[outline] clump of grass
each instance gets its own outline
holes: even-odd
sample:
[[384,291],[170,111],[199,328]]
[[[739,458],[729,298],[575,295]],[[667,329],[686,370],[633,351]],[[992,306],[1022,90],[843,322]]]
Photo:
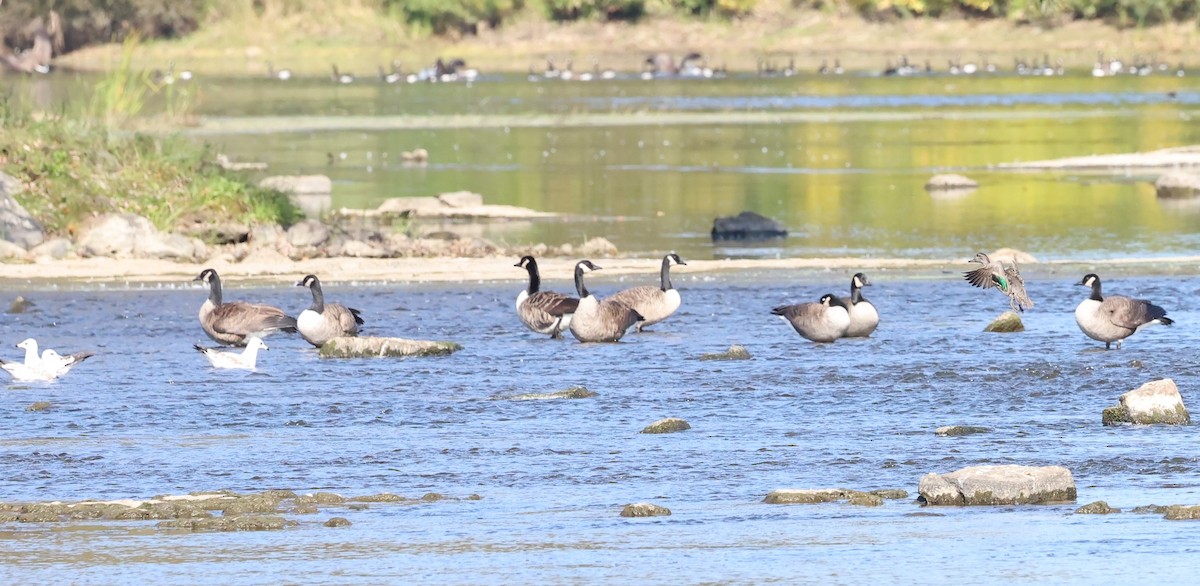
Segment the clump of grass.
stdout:
[[185,121],[191,116],[195,97],[190,88],[185,88],[176,83],[173,62],[164,70],[151,71],[136,69],[133,65],[134,56],[139,52],[142,44],[139,35],[131,34],[125,38],[117,65],[98,82],[93,94],[92,115],[98,120],[111,127],[125,127],[137,122],[145,123],[144,110],[151,101],[161,101],[166,123]]
[[35,115],[11,102],[0,100],[0,169],[22,181],[27,189],[16,197],[53,235],[71,236],[90,217],[106,213],[132,213],[146,217],[161,230],[173,230],[192,222],[221,221],[292,224],[302,215],[282,192],[260,188],[218,166],[208,148],[181,137],[138,134],[114,135],[103,122],[58,115]]

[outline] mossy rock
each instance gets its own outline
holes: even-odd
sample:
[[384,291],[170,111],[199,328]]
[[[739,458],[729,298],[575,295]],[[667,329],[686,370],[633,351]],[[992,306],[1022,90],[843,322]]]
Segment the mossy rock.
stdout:
[[1123,406],[1119,405],[1105,408],[1102,413],[1102,424],[1106,426],[1111,426],[1125,424],[1133,424],[1133,421],[1129,414],[1127,409]]
[[751,355],[744,346],[735,344],[730,346],[725,352],[718,353],[704,354],[700,357],[701,361],[745,360],[752,359]]
[[1132,509],[1131,512],[1137,514],[1165,514],[1170,507],[1171,506],[1164,506],[1152,504],[1151,505],[1139,506]]
[[690,424],[685,420],[677,418],[666,418],[657,421],[644,428],[640,433],[645,434],[657,434],[672,433],[687,430],[691,428]]
[[620,517],[640,517],[671,516],[671,511],[665,507],[649,503],[644,502],[640,503],[634,503],[625,505],[620,513]]
[[333,528],[338,527],[345,527],[353,525],[350,521],[342,517],[333,517],[328,520],[322,525]]
[[957,436],[961,436],[991,432],[990,428],[975,426],[958,425],[938,427],[935,431],[935,435],[948,437]]
[[887,500],[897,500],[909,498],[909,493],[905,490],[901,489],[881,489],[870,491],[870,494],[876,495]]
[[289,521],[279,516],[246,515],[246,516],[206,518],[202,519],[179,519],[159,522],[157,527],[168,529],[182,529],[197,532],[213,531],[218,532],[279,530],[289,526],[294,526],[298,524],[293,521]]
[[577,399],[591,398],[597,396],[596,393],[582,386],[574,386],[564,390],[547,393],[530,393],[513,396],[511,400],[519,401],[536,400]]
[[381,493],[373,495],[365,495],[351,498],[350,501],[371,503],[398,502],[404,502],[410,500],[402,496],[390,493]]
[[1104,501],[1096,501],[1075,509],[1075,514],[1109,514],[1120,513],[1122,510],[1111,507]]
[[846,498],[846,491],[839,489],[779,489],[771,492],[764,498],[763,502],[769,504],[813,504],[840,501]]
[[318,350],[321,358],[356,358],[445,356],[462,349],[461,344],[445,341],[428,341],[381,337],[339,337],[328,341]]
[[1016,312],[1010,311],[1006,311],[985,327],[984,332],[1007,333],[1022,332],[1026,330],[1020,317]]
[[1200,519],[1200,506],[1190,506],[1174,505],[1166,508],[1164,518],[1168,520],[1195,520]]
[[26,408],[26,411],[33,412],[38,412],[45,411],[49,410],[52,406],[51,402],[45,401],[38,401],[33,403]]

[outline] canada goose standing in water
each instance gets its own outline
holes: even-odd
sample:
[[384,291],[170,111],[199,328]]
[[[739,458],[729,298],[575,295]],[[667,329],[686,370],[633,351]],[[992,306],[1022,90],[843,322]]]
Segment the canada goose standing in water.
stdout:
[[529,277],[529,286],[518,294],[515,306],[519,318],[527,327],[536,332],[549,335],[556,339],[561,339],[563,331],[567,330],[580,300],[559,293],[540,290],[540,275],[537,263],[533,256],[523,256],[514,266],[526,269]]
[[358,335],[358,326],[363,324],[364,320],[360,316],[360,311],[338,303],[325,303],[322,288],[318,278],[310,273],[295,285],[309,287],[313,300],[311,306],[297,316],[296,327],[303,338],[315,347],[320,347],[332,338]]
[[969,262],[980,263],[982,267],[964,273],[964,277],[971,285],[984,289],[995,287],[1010,298],[1010,305],[1014,311],[1023,311],[1027,308],[1033,307],[1034,303],[1027,295],[1016,262],[1009,264],[1002,261],[992,261],[987,254],[980,252]]
[[851,324],[844,337],[867,337],[877,328],[879,321],[879,316],[876,309],[861,293],[861,288],[871,284],[864,273],[857,273],[852,277],[851,286],[851,293],[848,305],[848,311]]
[[194,344],[194,348],[205,356],[214,368],[239,369],[256,370],[257,353],[260,349],[266,351],[270,348],[258,337],[252,336],[248,338],[245,349],[240,353],[222,351],[216,348],[205,348]]
[[828,343],[846,335],[851,324],[848,306],[845,301],[832,294],[827,294],[822,296],[818,302],[810,302],[794,305],[780,306],[773,309],[772,314],[779,316],[790,324],[803,337],[814,342]]
[[621,291],[609,297],[610,300],[618,301],[626,305],[642,315],[643,319],[637,323],[637,331],[641,332],[646,327],[662,321],[674,313],[681,306],[681,298],[679,292],[671,285],[669,272],[671,264],[687,265],[677,254],[671,253],[663,257],[660,272],[660,286],[639,286]]
[[1105,342],[1107,349],[1111,348],[1111,343],[1115,341],[1119,350],[1123,341],[1144,326],[1152,324],[1171,325],[1174,321],[1166,316],[1166,310],[1148,301],[1121,296],[1102,297],[1100,278],[1095,274],[1086,274],[1078,285],[1091,287],[1091,295],[1076,307],[1075,316],[1078,325],[1084,334],[1093,339]]
[[245,345],[247,338],[251,336],[263,337],[277,331],[283,331],[293,333],[297,331],[295,318],[288,316],[280,309],[275,307],[238,301],[227,303],[223,303],[221,281],[216,271],[210,268],[204,270],[193,280],[207,283],[210,289],[209,296],[199,309],[199,321],[206,334],[216,342],[227,345]]
[[626,305],[611,299],[599,300],[586,289],[583,280],[583,273],[588,270],[599,270],[601,267],[595,265],[588,260],[582,260],[576,264],[574,277],[579,300],[578,305],[569,325],[569,329],[576,338],[582,342],[617,342],[622,338],[628,328],[643,319],[639,313]]

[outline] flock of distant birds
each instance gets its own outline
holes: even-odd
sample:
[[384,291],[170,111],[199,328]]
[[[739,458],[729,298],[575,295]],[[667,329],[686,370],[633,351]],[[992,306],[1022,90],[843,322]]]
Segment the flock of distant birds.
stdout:
[[[657,284],[632,287],[601,299],[587,289],[584,274],[602,269],[589,260],[577,261],[574,270],[575,297],[541,289],[541,274],[534,256],[523,256],[514,266],[528,271],[528,285],[516,296],[515,309],[519,320],[532,331],[560,340],[568,330],[580,342],[619,342],[632,326],[639,332],[672,316],[681,305],[681,297],[670,281],[670,267],[687,264],[674,252],[663,257]],[[242,352],[194,346],[215,368],[255,370],[259,350],[269,350],[262,338],[276,332],[297,333],[317,348],[334,338],[357,335],[364,322],[359,310],[325,300],[321,284],[316,275],[307,275],[295,285],[309,288],[313,303],[296,317],[288,316],[282,309],[267,305],[224,300],[221,280],[216,270],[208,268],[192,280],[208,284],[209,292],[197,315],[202,329],[210,338],[224,346],[243,346]],[[880,318],[875,306],[862,295],[862,288],[872,284],[861,271],[852,276],[848,299],[828,292],[817,301],[776,307],[770,312],[788,322],[801,337],[814,342],[830,343],[842,338],[868,337],[877,329]],[[1076,323],[1086,336],[1105,343],[1106,350],[1149,325],[1172,325],[1163,308],[1148,301],[1122,296],[1103,296],[1100,277],[1090,272],[1078,284],[1090,288],[1090,294],[1075,310]],[[0,366],[18,382],[53,381],[95,354],[83,351],[64,356],[49,348],[39,354],[36,340],[29,338],[16,345],[26,351],[23,362],[0,360]],[[981,266],[963,274],[968,283],[982,289],[996,289],[1008,297],[1013,310],[1022,311],[1033,306],[1015,261],[994,260],[981,251],[970,261]]]
[[[718,79],[728,77],[730,73],[725,65],[710,67],[702,53],[690,52],[677,59],[669,53],[655,53],[648,56],[637,73],[625,73],[609,68],[602,68],[598,59],[593,59],[590,68],[576,72],[573,58],[566,58],[560,64],[552,58],[546,58],[544,65],[529,65],[527,80],[533,82],[552,80],[565,81],[585,81],[639,78],[646,80],[679,78],[692,79]],[[898,77],[947,75],[959,76],[1011,74],[1021,76],[1062,76],[1067,72],[1063,59],[1044,55],[1039,58],[1014,58],[1012,68],[1002,68],[983,55],[978,63],[957,58],[948,60],[944,69],[937,69],[929,58],[920,63],[911,60],[905,55],[889,59],[877,75]],[[475,82],[481,73],[460,58],[445,60],[439,57],[432,65],[405,72],[399,60],[393,60],[388,67],[378,65],[376,79],[383,84],[397,84]],[[1182,61],[1174,66],[1153,56],[1137,56],[1127,61],[1120,58],[1106,58],[1103,52],[1099,52],[1090,70],[1093,77],[1166,75],[1185,76],[1186,71]],[[803,73],[796,66],[795,58],[789,58],[785,64],[767,57],[758,57],[754,74],[760,77],[793,77]],[[152,78],[157,83],[166,85],[194,80],[194,72],[186,69],[177,72],[173,60],[167,68],[153,71]],[[345,85],[370,80],[342,70],[335,64],[331,64],[329,78],[334,84]],[[836,57],[832,62],[824,58],[812,72],[819,75],[842,75],[848,72]],[[267,61],[267,78],[280,81],[289,81],[299,77],[289,68],[275,68],[274,62]]]

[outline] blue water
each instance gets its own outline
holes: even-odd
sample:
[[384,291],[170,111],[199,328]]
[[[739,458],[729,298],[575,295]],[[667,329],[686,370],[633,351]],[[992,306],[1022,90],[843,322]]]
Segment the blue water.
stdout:
[[[275,532],[194,534],[155,530],[153,521],[0,525],[0,583],[307,584],[348,583],[801,583],[868,584],[968,579],[982,583],[1188,582],[1194,571],[1196,525],[1148,515],[1073,516],[1076,506],[1100,499],[1124,509],[1147,504],[1200,504],[1196,427],[1102,427],[1099,413],[1122,393],[1152,379],[1172,377],[1189,403],[1196,385],[1200,276],[1111,274],[1105,291],[1154,299],[1179,323],[1138,333],[1114,352],[1080,334],[1070,312],[1086,294],[1073,271],[1030,266],[1026,281],[1037,306],[1025,314],[1024,334],[983,334],[982,327],[1008,305],[1002,295],[971,289],[955,274],[868,272],[874,285],[865,291],[884,319],[873,338],[818,345],[802,340],[769,309],[847,288],[850,275],[824,271],[675,274],[685,304],[674,317],[616,345],[546,340],[522,328],[511,306],[521,282],[341,285],[329,275],[326,296],[363,310],[367,334],[459,341],[465,349],[447,358],[323,360],[297,336],[273,336],[256,373],[215,371],[190,346],[206,342],[195,317],[206,292],[184,286],[50,288],[5,282],[3,302],[20,293],[35,302],[37,311],[0,318],[0,357],[20,358],[13,345],[28,336],[61,351],[94,350],[97,355],[54,384],[7,384],[0,406],[0,501],[146,497],[210,489],[332,491],[348,497],[387,491],[413,498],[435,491],[452,499],[422,504],[373,504],[363,512],[328,506],[316,515],[284,515],[301,525]],[[1066,465],[1078,483],[1078,504],[1021,507],[923,508],[912,502],[920,476],[975,464]],[[906,489],[911,497],[874,508],[835,504],[781,506],[760,503],[771,489],[826,487]],[[229,287],[226,296],[301,310],[309,303],[305,290],[281,286]],[[560,390],[582,384],[599,395],[579,400],[513,401],[513,395]],[[672,509],[669,517],[630,520],[617,516],[623,504],[647,500]],[[744,344],[755,357],[747,362],[700,362],[697,357],[733,344]],[[685,418],[693,429],[671,435],[640,435],[643,426],[667,416]],[[595,279],[590,287],[601,295],[654,278],[649,260],[646,278]],[[953,424],[984,425],[991,433],[953,438],[936,437],[934,428]],[[334,530],[320,524],[331,516],[345,516],[354,525]],[[563,275],[546,275],[547,288],[567,290]],[[25,411],[35,401],[50,401],[48,412]]]

